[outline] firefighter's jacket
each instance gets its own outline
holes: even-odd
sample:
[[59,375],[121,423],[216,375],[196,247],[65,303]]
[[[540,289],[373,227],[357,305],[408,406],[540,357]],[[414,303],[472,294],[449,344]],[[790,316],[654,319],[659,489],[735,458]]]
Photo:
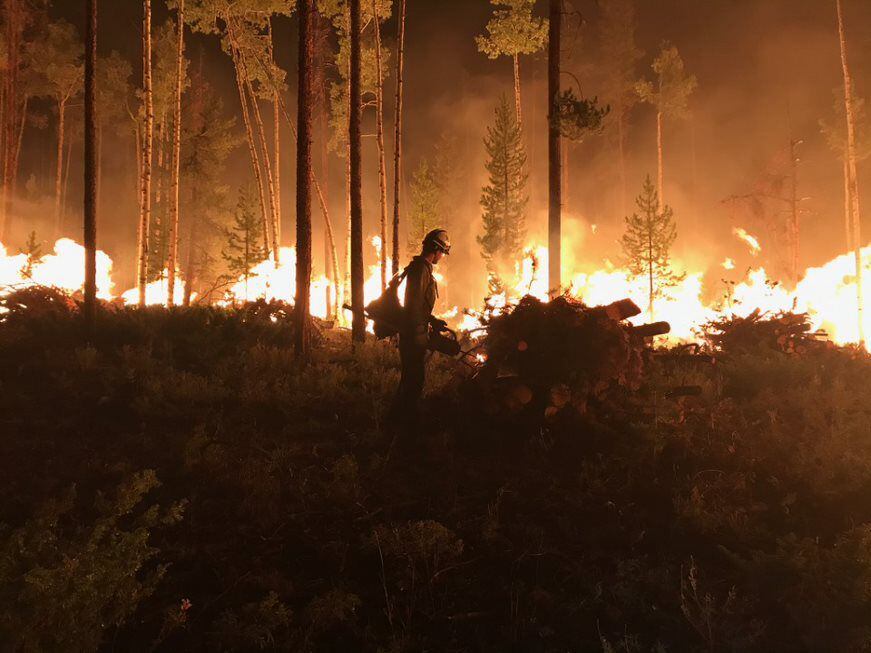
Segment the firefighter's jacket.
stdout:
[[401,332],[401,337],[410,339],[419,346],[424,347],[428,344],[429,326],[433,318],[432,314],[438,294],[437,284],[433,274],[433,265],[421,256],[417,256],[412,259],[407,269],[404,305],[404,327]]

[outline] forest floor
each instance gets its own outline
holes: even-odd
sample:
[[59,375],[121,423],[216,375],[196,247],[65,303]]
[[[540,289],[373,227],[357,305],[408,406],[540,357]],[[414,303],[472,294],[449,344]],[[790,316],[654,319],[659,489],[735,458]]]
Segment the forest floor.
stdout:
[[[796,354],[763,339],[744,348],[729,344],[699,357],[665,353],[650,359],[638,389],[614,401],[544,419],[533,405],[515,412],[478,410],[465,368],[439,356],[431,360],[421,430],[393,446],[382,420],[398,380],[398,356],[388,342],[352,348],[345,332],[327,332],[304,367],[293,356],[286,306],[255,305],[239,309],[118,309],[101,313],[96,336],[84,345],[76,306],[54,295],[10,300],[0,326],[0,650],[658,651],[815,651],[871,649],[871,409],[869,356],[850,348],[814,347]],[[670,387],[699,386],[695,396],[670,396]]]

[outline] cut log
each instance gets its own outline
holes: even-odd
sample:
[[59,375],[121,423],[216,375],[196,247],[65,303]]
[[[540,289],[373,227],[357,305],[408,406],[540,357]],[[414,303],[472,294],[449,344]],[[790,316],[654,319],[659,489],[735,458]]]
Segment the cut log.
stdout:
[[607,316],[611,319],[618,321],[624,320],[640,314],[642,310],[631,299],[626,298],[608,305],[603,306],[598,309],[604,311]]
[[667,322],[662,321],[631,327],[631,334],[641,337],[649,337],[666,334],[670,332],[670,324]]

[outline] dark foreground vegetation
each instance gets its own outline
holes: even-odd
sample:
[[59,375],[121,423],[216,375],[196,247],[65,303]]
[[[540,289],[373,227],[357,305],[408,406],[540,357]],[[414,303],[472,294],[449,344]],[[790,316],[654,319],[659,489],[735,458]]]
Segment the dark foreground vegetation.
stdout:
[[260,304],[230,311],[212,308],[102,311],[93,344],[83,346],[77,307],[61,295],[32,290],[6,299],[0,339],[0,648],[31,651],[117,650],[548,651],[822,651],[871,649],[871,399],[867,387],[871,362],[853,350],[805,345],[798,330],[759,319],[724,325],[711,337],[719,352],[677,350],[648,359],[635,391],[601,392],[582,403],[570,402],[544,419],[537,400],[519,408],[480,400],[462,365],[433,360],[423,428],[414,441],[391,444],[380,420],[397,379],[395,353],[388,345],[369,344],[353,352],[343,334],[324,331],[308,368],[294,361],[285,306]]

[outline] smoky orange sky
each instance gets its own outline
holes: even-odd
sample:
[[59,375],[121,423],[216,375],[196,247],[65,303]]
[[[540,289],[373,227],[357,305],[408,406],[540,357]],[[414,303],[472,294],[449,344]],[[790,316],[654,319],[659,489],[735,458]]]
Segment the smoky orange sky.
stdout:
[[[758,178],[782,159],[791,139],[801,140],[798,179],[803,211],[801,267],[818,264],[844,250],[842,164],[821,133],[819,119],[834,120],[833,91],[842,84],[833,0],[637,0],[637,44],[644,54],[637,67],[637,78],[651,77],[650,64],[664,39],[678,46],[688,71],[698,77],[698,87],[691,100],[692,120],[665,123],[665,199],[673,207],[680,234],[673,253],[693,270],[710,269],[709,280],[723,276],[718,264],[726,255],[735,259],[739,269],[763,263],[777,276],[784,252],[778,248],[777,234],[740,206],[722,202],[726,197],[749,193]],[[510,60],[490,60],[477,51],[473,38],[482,31],[492,8],[486,0],[408,0],[403,186],[405,190],[421,158],[430,156],[443,133],[458,141],[456,200],[443,214],[455,242],[448,275],[453,302],[476,305],[486,285],[484,267],[475,238],[481,227],[479,196],[485,177],[482,139],[500,95],[513,92]],[[569,145],[564,237],[578,266],[598,267],[607,259],[619,264],[619,239],[623,219],[613,145],[605,136]],[[136,225],[132,140],[113,136],[106,148],[105,192],[109,209],[100,216],[100,245],[115,261],[117,285],[132,286]],[[546,218],[546,141],[545,52],[521,58],[525,137],[530,168],[528,228],[531,240],[542,242]],[[47,230],[50,223],[54,128],[27,128],[20,186],[31,186],[11,241],[23,241],[30,229]],[[598,6],[594,0],[568,2],[584,23],[578,28],[575,14],[568,18],[563,56],[564,85],[580,82],[584,96],[597,96],[595,76]],[[138,76],[139,1],[101,2],[100,54],[118,50],[133,63]],[[653,108],[639,103],[631,112],[628,139],[629,206],[645,175],[657,171]],[[845,0],[850,55],[857,95],[864,97],[871,85],[871,2]],[[226,112],[238,113],[231,66],[214,37],[195,35],[189,41],[189,54],[203,56],[207,77],[225,97]],[[373,137],[364,138],[364,206],[367,235],[378,230],[377,157]],[[286,134],[282,173],[284,245],[292,245],[295,175],[290,134]],[[296,28],[293,18],[279,20],[278,62],[288,71],[289,99],[294,99]],[[344,223],[343,162],[331,154],[327,182],[330,208],[337,226]],[[71,237],[79,236],[80,148],[74,148],[66,229]],[[247,148],[239,147],[232,157],[227,183],[236,183],[250,174]],[[763,253],[752,259],[747,248],[730,233],[736,224],[761,237]],[[61,0],[52,12],[82,27],[82,3]],[[387,148],[392,148],[393,72],[386,81]],[[866,165],[860,165],[860,193],[871,207],[871,176]],[[394,45],[395,20],[384,27],[386,47]],[[323,270],[322,246],[315,242],[315,271]],[[322,235],[320,214],[313,211],[316,239]],[[158,1],[155,22],[166,19],[167,13]],[[375,130],[369,109],[366,132]]]

